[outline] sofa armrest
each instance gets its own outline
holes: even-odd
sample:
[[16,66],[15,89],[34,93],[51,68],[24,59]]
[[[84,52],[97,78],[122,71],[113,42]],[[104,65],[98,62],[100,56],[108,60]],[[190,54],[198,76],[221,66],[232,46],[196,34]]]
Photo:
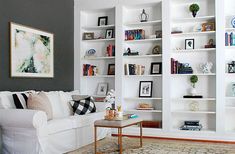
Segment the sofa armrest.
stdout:
[[9,127],[28,128],[39,128],[47,124],[47,117],[45,112],[33,110],[23,109],[0,109],[0,126],[5,127]]

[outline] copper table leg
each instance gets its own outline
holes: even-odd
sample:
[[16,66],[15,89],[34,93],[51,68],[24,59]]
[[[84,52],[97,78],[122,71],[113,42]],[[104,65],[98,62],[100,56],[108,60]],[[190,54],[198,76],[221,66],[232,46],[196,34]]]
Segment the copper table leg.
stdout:
[[140,122],[140,146],[141,148],[143,144],[142,139],[142,122]]
[[95,154],[97,153],[97,127],[95,125],[94,130],[94,137],[95,143],[94,141],[95,146],[94,147],[95,149],[94,150]]
[[122,128],[119,128],[119,153],[122,154]]

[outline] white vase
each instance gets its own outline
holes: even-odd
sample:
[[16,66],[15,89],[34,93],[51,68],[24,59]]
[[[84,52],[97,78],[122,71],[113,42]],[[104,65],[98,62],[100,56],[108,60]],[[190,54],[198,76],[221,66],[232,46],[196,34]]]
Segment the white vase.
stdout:
[[197,94],[196,88],[192,88],[190,89],[190,93],[193,97],[194,96]]

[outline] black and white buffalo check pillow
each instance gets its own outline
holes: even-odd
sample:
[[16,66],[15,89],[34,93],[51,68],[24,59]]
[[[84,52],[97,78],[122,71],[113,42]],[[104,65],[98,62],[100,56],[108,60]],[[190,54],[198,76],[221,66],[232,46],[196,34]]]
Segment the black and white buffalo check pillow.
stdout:
[[84,115],[89,113],[93,113],[96,112],[96,107],[94,101],[92,97],[85,97],[87,98],[82,98],[84,99],[70,101],[70,103],[73,109],[74,114],[80,115]]
[[14,103],[16,107],[16,109],[26,109],[27,107],[27,103],[28,97],[30,93],[26,93],[28,92],[24,93],[18,93],[12,94],[12,95],[14,102]]

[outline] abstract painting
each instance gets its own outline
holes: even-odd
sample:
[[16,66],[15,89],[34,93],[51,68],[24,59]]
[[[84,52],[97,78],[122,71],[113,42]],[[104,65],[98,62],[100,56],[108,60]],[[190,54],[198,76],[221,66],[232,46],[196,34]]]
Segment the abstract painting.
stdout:
[[13,23],[10,23],[10,33],[11,39],[10,37],[11,55],[10,59],[11,63],[11,77],[35,77],[50,78],[54,77],[54,35],[50,33],[39,30],[25,26]]

